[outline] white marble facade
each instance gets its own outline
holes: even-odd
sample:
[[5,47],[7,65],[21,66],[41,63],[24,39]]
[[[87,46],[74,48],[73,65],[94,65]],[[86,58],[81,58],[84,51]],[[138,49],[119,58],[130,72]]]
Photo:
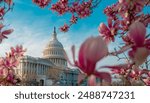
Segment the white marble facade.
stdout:
[[28,56],[24,56],[21,60],[19,65],[16,70],[16,72],[20,78],[26,82],[29,81],[33,81],[33,79],[36,79],[34,80],[40,84],[38,85],[51,85],[53,84],[53,80],[49,78],[49,76],[48,74],[50,69],[58,68],[61,69],[66,69],[67,67],[67,62],[64,55],[64,50],[63,45],[59,42],[57,38],[57,34],[55,29],[54,27],[54,31],[52,35],[50,40],[46,46],[43,52],[43,57],[36,58],[34,57]]

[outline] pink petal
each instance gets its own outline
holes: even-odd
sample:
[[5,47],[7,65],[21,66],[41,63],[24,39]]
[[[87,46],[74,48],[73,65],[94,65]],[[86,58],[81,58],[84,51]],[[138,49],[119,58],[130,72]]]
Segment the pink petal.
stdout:
[[103,58],[108,55],[108,48],[106,43],[102,38],[101,36],[97,36],[99,37],[95,37],[93,38],[88,46],[87,51],[89,52],[86,52],[86,58],[91,62],[97,63],[97,62]]
[[141,48],[137,48],[136,53],[135,51],[133,60],[136,64],[138,66],[144,63],[148,56],[149,56],[150,52],[147,48],[143,47],[139,47]]
[[91,86],[96,86],[96,77],[93,75],[91,75],[88,79],[88,85]]
[[8,35],[13,32],[13,29],[8,29],[10,30],[6,30],[2,32],[2,35]]
[[108,27],[103,23],[100,24],[98,29],[101,34],[105,34],[105,32],[109,31]]
[[95,72],[94,74],[95,76],[108,82],[111,83],[111,75],[109,73],[103,72]]
[[85,75],[81,73],[78,75],[78,84],[81,84],[79,83],[85,79]]
[[111,28],[112,26],[112,19],[110,18],[108,18],[107,22],[108,20],[108,27]]
[[87,49],[92,39],[93,38],[89,38],[84,42],[83,42],[81,46],[79,51],[78,58],[80,69],[82,69],[83,72],[86,72],[87,67],[87,63],[86,56]]
[[106,44],[102,38],[103,37],[97,36],[99,37],[91,37],[86,40],[81,46],[79,52],[79,63],[81,68],[83,72],[88,73],[90,75],[95,69],[96,63],[103,58],[108,55],[108,49]]
[[145,40],[146,32],[146,28],[143,23],[139,22],[134,22],[129,28],[129,36],[133,41],[136,45],[137,46],[143,46]]

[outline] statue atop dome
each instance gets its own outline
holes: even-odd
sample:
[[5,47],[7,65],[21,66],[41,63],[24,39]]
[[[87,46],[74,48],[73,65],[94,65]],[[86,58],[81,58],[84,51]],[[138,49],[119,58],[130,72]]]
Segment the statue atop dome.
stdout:
[[54,27],[54,30],[52,36],[52,40],[57,40],[57,38],[56,27]]

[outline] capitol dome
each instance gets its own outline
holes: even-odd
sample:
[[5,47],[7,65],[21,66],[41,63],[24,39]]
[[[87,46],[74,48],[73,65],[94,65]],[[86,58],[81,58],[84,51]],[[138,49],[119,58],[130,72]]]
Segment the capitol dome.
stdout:
[[46,48],[53,47],[63,48],[63,45],[56,39],[58,38],[54,39],[53,36],[51,41],[49,41],[49,42],[46,47]]
[[67,66],[67,62],[65,58],[64,51],[65,51],[62,44],[58,41],[57,36],[56,30],[54,26],[54,30],[50,40],[46,46],[43,52],[43,58],[47,59],[54,63],[56,66],[65,67]]

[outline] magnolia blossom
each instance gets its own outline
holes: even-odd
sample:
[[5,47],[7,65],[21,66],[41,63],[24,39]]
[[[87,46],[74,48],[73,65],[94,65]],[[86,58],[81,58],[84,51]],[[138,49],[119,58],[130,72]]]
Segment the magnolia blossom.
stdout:
[[90,0],[88,2],[84,2],[80,4],[78,2],[78,5],[71,7],[74,8],[75,12],[78,14],[79,18],[83,18],[89,16],[91,13],[91,5],[92,7],[91,2]]
[[109,17],[114,19],[115,21],[117,19],[116,15],[118,12],[117,13],[118,9],[118,6],[117,8],[118,3],[114,4],[110,6],[108,6],[104,9],[104,13]]
[[106,80],[107,82],[111,82],[111,77],[109,73],[105,72],[101,72],[96,70],[96,63],[108,55],[108,50],[106,42],[102,39],[103,38],[99,36],[97,37],[91,37],[84,41],[81,46],[78,54],[78,60],[75,60],[75,48],[73,45],[72,50],[73,58],[74,64],[73,64],[67,59],[71,65],[79,67],[80,71],[86,74],[90,79],[89,81],[95,77],[92,76],[95,76],[102,79]]
[[133,63],[135,63],[136,66],[138,66],[142,64],[144,64],[142,63],[146,60],[150,53],[150,39],[146,38],[146,28],[143,23],[142,23],[138,21],[137,21],[133,23],[132,24],[129,28],[129,29],[128,33],[126,37],[123,37],[123,41],[124,40],[126,45],[121,48],[120,50],[115,52],[116,53],[112,53],[110,54],[116,55],[124,52],[128,50],[129,50],[128,54]]
[[49,6],[47,5],[52,1],[50,0],[32,0],[33,2],[42,8],[47,7],[45,6]]
[[13,85],[17,82],[14,72],[14,68],[17,67],[18,63],[19,65],[19,61],[23,55],[26,50],[23,49],[22,46],[17,46],[14,48],[12,47],[10,52],[8,53],[6,53],[6,57],[4,58],[0,58],[0,85]]
[[[119,0],[119,3],[120,5],[119,6],[120,6],[120,10],[122,10],[122,11],[124,10],[126,12],[130,8],[130,9],[134,9],[134,12],[140,12],[143,8],[146,3],[146,0]],[[122,9],[123,9],[123,10]]]
[[107,40],[105,41],[109,43],[110,41],[114,41],[116,39],[114,38],[117,33],[117,29],[119,28],[119,23],[120,22],[116,21],[113,23],[112,19],[110,17],[108,20],[108,27],[103,23],[100,24],[99,28],[98,28],[101,36],[105,38],[103,39]]
[[79,18],[73,15],[70,21],[72,24],[76,23],[78,19]]
[[68,1],[69,0],[59,0],[55,5],[54,3],[50,9],[57,12],[61,15],[65,13],[69,10]]
[[10,35],[13,31],[13,29],[3,30],[4,26],[1,22],[0,27],[0,43],[1,43],[3,39],[7,38],[7,35]]
[[149,45],[149,43],[147,43],[146,38],[146,28],[143,23],[136,21],[138,22],[133,23],[129,28],[129,34],[128,32],[129,37],[133,43],[132,49],[133,50],[129,51],[129,55],[132,60],[132,61],[136,63],[136,65],[140,65],[146,60],[150,53],[149,49],[147,48]]
[[[73,45],[72,50],[74,64],[71,65],[78,67],[85,76],[81,76],[84,78],[79,78],[79,81],[81,81],[85,78],[88,78],[88,85],[97,85],[96,82],[96,77],[98,77],[105,80],[110,82],[111,78],[110,74],[106,72],[107,73],[96,70],[96,63],[107,55],[120,56],[119,53],[120,54],[124,53],[126,57],[125,56],[126,63],[121,65],[109,66],[104,66],[100,68],[107,68],[111,69],[113,75],[114,74],[118,74],[122,76],[127,81],[132,82],[129,80],[141,80],[141,77],[146,74],[148,76],[150,75],[150,71],[142,70],[142,68],[139,68],[145,61],[149,55],[150,51],[150,39],[148,35],[146,35],[146,26],[147,28],[150,22],[150,14],[146,13],[142,11],[144,7],[149,6],[150,2],[150,0],[119,0],[114,5],[108,6],[104,9],[104,14],[107,16],[108,20],[108,25],[101,23],[98,29],[99,29],[100,35],[101,37],[91,37],[84,41],[81,46],[78,54],[78,58],[79,59],[75,60],[75,48]],[[95,0],[97,1],[89,0],[80,0],[82,1],[76,0],[75,1],[69,0],[57,0],[50,8],[51,10],[56,12],[60,15],[65,15],[63,14],[67,13],[71,14],[71,18],[69,24],[63,24],[65,25],[60,28],[61,31],[66,32],[67,32],[72,24],[76,23],[78,19],[88,17],[92,12],[94,7],[95,8],[99,4],[101,0]],[[121,46],[119,45],[120,50],[110,53],[108,53],[108,49],[106,44],[112,41],[115,42],[116,37],[122,38],[121,39],[125,45]],[[45,7],[49,4],[50,0],[33,0],[37,5],[41,7]],[[1,17],[4,15],[6,10],[2,7],[0,9],[0,13]],[[146,85],[150,85],[150,77],[145,80],[143,79],[144,80]],[[6,62],[7,66],[9,63],[9,67],[14,65],[15,63],[14,64],[10,62]],[[5,38],[8,36],[4,35],[0,35],[3,36],[0,38]],[[0,73],[5,72],[6,75],[8,73],[2,70],[1,69]],[[11,80],[12,76],[10,76],[9,80]],[[105,39],[106,43],[104,41]],[[119,42],[120,44],[120,39]],[[127,55],[125,54],[128,53]]]
[[60,30],[63,32],[67,32],[69,28],[69,25],[65,24],[63,25],[65,26],[60,27]]

